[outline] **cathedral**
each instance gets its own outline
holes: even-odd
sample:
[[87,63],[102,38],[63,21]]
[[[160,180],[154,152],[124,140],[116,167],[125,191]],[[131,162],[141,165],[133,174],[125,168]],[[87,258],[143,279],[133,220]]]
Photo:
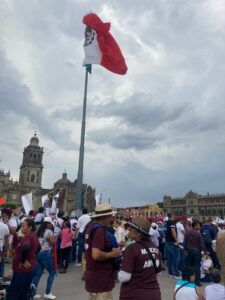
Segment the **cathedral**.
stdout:
[[[21,205],[21,196],[28,193],[32,192],[34,210],[41,206],[41,197],[48,193],[50,200],[55,194],[59,194],[57,206],[60,210],[67,212],[69,214],[76,208],[76,194],[77,180],[71,181],[67,178],[67,174],[64,172],[61,179],[54,183],[53,187],[48,189],[42,189],[43,157],[43,147],[39,146],[39,140],[35,131],[34,136],[30,140],[30,144],[24,148],[22,163],[20,169],[19,182],[11,179],[10,171],[6,173],[2,170],[0,170],[0,198],[4,196],[7,203],[13,203],[17,205]],[[95,206],[95,189],[86,184],[83,184],[83,189],[82,206],[87,207],[89,211],[93,211]]]

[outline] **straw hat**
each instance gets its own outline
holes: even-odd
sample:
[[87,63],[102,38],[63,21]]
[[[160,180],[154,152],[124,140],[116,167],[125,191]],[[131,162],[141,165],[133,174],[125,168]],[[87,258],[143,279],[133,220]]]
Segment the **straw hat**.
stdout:
[[132,222],[128,222],[127,224],[138,231],[148,236],[149,236],[150,225],[149,220],[148,222],[145,218],[141,217],[136,217]]
[[102,203],[98,205],[97,205],[95,209],[95,211],[91,216],[91,218],[97,218],[99,217],[112,215],[116,214],[116,212],[112,210],[112,208],[110,204],[106,203]]

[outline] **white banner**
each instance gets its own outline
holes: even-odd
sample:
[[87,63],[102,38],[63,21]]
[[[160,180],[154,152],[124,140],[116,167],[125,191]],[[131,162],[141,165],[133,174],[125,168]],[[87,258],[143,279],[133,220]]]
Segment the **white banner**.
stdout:
[[43,195],[41,201],[42,199],[42,207],[47,208],[49,208],[49,199],[48,194],[44,194],[46,195]]
[[101,202],[101,194],[97,194],[95,197],[96,202],[96,206],[100,204]]
[[33,193],[29,193],[27,194],[22,196],[22,201],[24,209],[26,213],[26,215],[28,215],[31,209],[32,211],[33,209],[32,194]]
[[60,194],[58,194],[54,196],[52,200],[52,205],[51,210],[55,212],[57,211],[57,203],[59,195]]

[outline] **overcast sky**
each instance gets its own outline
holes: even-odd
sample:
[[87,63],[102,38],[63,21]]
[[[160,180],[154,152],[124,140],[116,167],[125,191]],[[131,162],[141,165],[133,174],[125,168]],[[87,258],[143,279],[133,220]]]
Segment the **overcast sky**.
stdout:
[[84,56],[83,49],[84,26],[81,17],[90,12],[96,12],[104,22],[111,21],[111,32],[119,43],[127,63],[128,69],[127,75],[121,76],[111,73],[100,66],[94,66],[88,89],[87,125],[85,149],[84,182],[96,188],[97,193],[103,191],[103,199],[111,198],[113,206],[139,205],[161,201],[164,195],[182,196],[191,189],[201,194],[225,192],[225,13],[225,0],[115,0],[111,1],[83,0],[0,0],[0,160],[0,168],[10,170],[13,178],[18,180],[23,150],[37,129],[40,145],[44,147],[44,166],[42,187],[49,188],[67,171],[69,179],[73,180],[77,177],[84,82],[85,71],[82,65]]

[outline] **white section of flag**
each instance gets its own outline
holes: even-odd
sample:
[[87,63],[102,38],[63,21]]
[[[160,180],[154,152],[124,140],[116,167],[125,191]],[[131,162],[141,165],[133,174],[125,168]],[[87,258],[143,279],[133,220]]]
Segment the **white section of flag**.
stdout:
[[101,202],[101,194],[97,194],[95,197],[96,202],[96,206],[100,204]]
[[59,195],[60,194],[58,194],[54,196],[52,200],[52,205],[51,210],[55,212],[57,211],[57,203]]
[[46,207],[49,200],[48,194],[44,194],[46,195],[43,195],[41,199],[42,201],[42,207]]
[[33,210],[32,194],[33,193],[29,193],[22,196],[22,201],[24,209],[26,213],[27,216],[29,214],[30,210]]
[[92,64],[101,64],[102,58],[102,53],[99,47],[97,39],[97,35],[96,31],[90,28],[87,28],[85,32],[85,37],[84,48],[85,56],[84,60],[83,65]]

